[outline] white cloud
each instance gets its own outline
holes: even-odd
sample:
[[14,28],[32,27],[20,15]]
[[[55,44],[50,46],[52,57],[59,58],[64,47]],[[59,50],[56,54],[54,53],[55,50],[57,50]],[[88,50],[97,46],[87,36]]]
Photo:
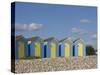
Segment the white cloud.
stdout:
[[96,39],[97,38],[97,34],[93,34],[91,37],[93,38],[91,39]]
[[73,27],[75,28],[72,28],[72,32],[75,33],[82,35],[83,34],[87,34],[89,32],[83,29],[77,28]]
[[90,23],[92,22],[88,19],[81,19],[80,22],[83,23]]
[[72,28],[72,33],[77,33],[75,34],[82,35],[86,34],[91,35],[89,37],[93,39],[97,39],[97,33],[94,33],[83,29],[77,28],[73,27],[75,28]]
[[28,30],[29,31],[41,29],[43,26],[44,25],[36,23],[33,23],[29,24],[15,24],[15,26],[16,30],[23,31],[27,31]]

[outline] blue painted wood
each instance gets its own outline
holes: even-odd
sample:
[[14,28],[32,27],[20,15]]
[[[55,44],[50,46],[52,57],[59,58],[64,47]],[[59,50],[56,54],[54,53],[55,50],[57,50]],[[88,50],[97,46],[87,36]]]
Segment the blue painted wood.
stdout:
[[83,45],[83,56],[86,56],[86,50],[85,45],[83,41],[84,40],[78,39],[74,42],[75,48],[75,56],[78,56],[78,43],[82,43]]
[[73,46],[74,45],[70,44],[70,57],[74,56],[73,55]]
[[47,44],[44,43],[43,50],[44,48],[44,58],[48,57],[47,56]]
[[50,58],[51,51],[50,50],[50,43],[48,41],[47,48],[47,58]]
[[58,43],[57,47],[58,45],[57,50],[57,56],[59,57],[64,56],[64,52],[63,47],[61,43]]
[[78,45],[76,43],[75,48],[75,56],[78,56]]
[[[25,46],[24,50],[25,48],[24,53],[25,51],[24,55],[26,55],[23,57],[31,56],[35,56],[34,42],[35,43],[36,42],[40,42],[40,46],[41,44],[41,58],[50,58],[51,52],[50,48],[51,50],[50,44],[53,43],[51,42],[56,43],[55,41],[50,41],[46,44],[43,43],[45,42],[41,42],[40,41],[39,39],[34,41],[32,41],[30,45],[28,44],[27,40],[23,39],[16,39],[16,45],[15,54],[15,58],[18,59],[18,42],[20,41],[24,42],[24,48]],[[56,57],[60,57],[58,56],[63,57],[65,53],[64,46],[64,44],[68,41],[65,41],[61,43],[57,43],[56,46],[57,44],[56,49]],[[74,44],[70,43],[69,42],[70,48],[70,56],[73,56],[73,52],[75,56],[78,56],[78,42],[77,40]],[[82,55],[86,56],[86,51],[84,43],[83,45],[84,46],[83,49],[84,47],[83,52],[84,54]],[[28,47],[29,47],[29,48],[28,49]]]
[[62,44],[63,56],[65,56],[65,43],[68,43],[70,47],[69,48],[70,52],[70,56],[73,56],[73,46],[70,42],[70,44],[67,42],[66,42],[62,43]]
[[61,44],[61,57],[65,57],[64,56],[65,53],[63,44]]
[[62,45],[60,43],[58,47],[59,47],[59,56],[61,56]]
[[28,44],[28,56],[30,56],[30,44]]
[[56,56],[59,57],[60,56],[59,52],[60,54],[59,44],[57,44]]
[[28,43],[25,39],[24,48],[25,46],[24,50],[25,54],[25,57],[27,57],[29,53],[28,52]]
[[34,57],[35,55],[35,43],[38,42],[40,43],[40,57],[43,58],[44,56],[44,52],[43,54],[44,50],[44,45],[43,47],[44,42],[41,42],[41,38],[37,37],[35,40],[31,41],[30,48],[30,53],[31,57]]
[[75,45],[73,45],[72,50],[72,56],[75,56]]
[[62,49],[63,53],[62,56],[65,56],[65,43],[68,43],[70,47],[69,49],[70,51],[70,56],[73,56],[73,41],[71,41],[67,38],[61,42],[62,44]]
[[84,53],[83,56],[86,56],[86,45],[84,45],[83,49],[84,47],[83,52]]
[[31,42],[30,47],[30,56],[33,57],[34,55],[34,42]]
[[43,43],[41,43],[41,52],[40,50],[41,54],[41,58],[44,58],[44,48],[45,44]]

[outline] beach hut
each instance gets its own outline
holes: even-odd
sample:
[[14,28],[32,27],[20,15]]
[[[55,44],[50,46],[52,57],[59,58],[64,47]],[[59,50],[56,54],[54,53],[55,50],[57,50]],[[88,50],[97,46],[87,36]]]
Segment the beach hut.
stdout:
[[31,41],[30,48],[30,56],[33,57],[40,57],[38,58],[43,57],[44,54],[42,53],[44,52],[43,49],[43,44],[44,46],[43,40],[39,37],[34,37],[27,39]]
[[[61,56],[68,57],[72,56],[72,51],[73,43],[73,39],[70,37],[66,38],[65,38],[60,41],[59,50],[59,55],[61,51]],[[61,47],[61,48],[60,49],[60,47]]]
[[15,42],[16,40],[15,46],[16,44],[15,53],[15,58],[17,59],[24,58],[28,56],[28,51],[27,40],[21,35],[17,36],[16,37]]
[[79,38],[80,39],[76,39],[74,42],[73,40],[73,56],[85,56],[86,55],[86,51],[84,41],[83,40]]
[[46,46],[46,51],[47,57],[53,58],[57,57],[57,40],[53,37],[51,37],[49,38],[45,40],[43,40],[47,43]]

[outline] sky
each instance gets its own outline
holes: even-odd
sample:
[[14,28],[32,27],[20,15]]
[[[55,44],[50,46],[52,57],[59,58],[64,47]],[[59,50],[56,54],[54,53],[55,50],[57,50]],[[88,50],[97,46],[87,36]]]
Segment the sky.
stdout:
[[31,3],[16,2],[15,11],[15,27],[16,33],[15,31],[16,36],[18,35],[22,35],[27,38],[34,37],[34,36],[38,36],[44,39],[51,37],[54,37],[60,40],[66,37],[72,37],[74,39],[80,38],[84,40],[86,44],[90,44],[94,46],[96,49],[97,43],[97,8],[95,7],[85,6],[67,5],[49,4]]

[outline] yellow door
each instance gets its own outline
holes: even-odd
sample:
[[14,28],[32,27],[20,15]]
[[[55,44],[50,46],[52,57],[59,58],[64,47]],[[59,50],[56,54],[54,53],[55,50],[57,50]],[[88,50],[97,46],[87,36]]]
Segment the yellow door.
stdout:
[[68,43],[65,43],[65,57],[69,57],[70,55],[70,47]]
[[38,42],[36,43],[35,44],[35,55],[36,57],[40,57],[40,43]]
[[83,44],[79,43],[78,44],[78,56],[83,56]]
[[18,42],[18,58],[23,58],[24,56],[24,43],[20,42]]
[[55,43],[51,43],[51,58],[55,58],[56,56],[56,44]]

